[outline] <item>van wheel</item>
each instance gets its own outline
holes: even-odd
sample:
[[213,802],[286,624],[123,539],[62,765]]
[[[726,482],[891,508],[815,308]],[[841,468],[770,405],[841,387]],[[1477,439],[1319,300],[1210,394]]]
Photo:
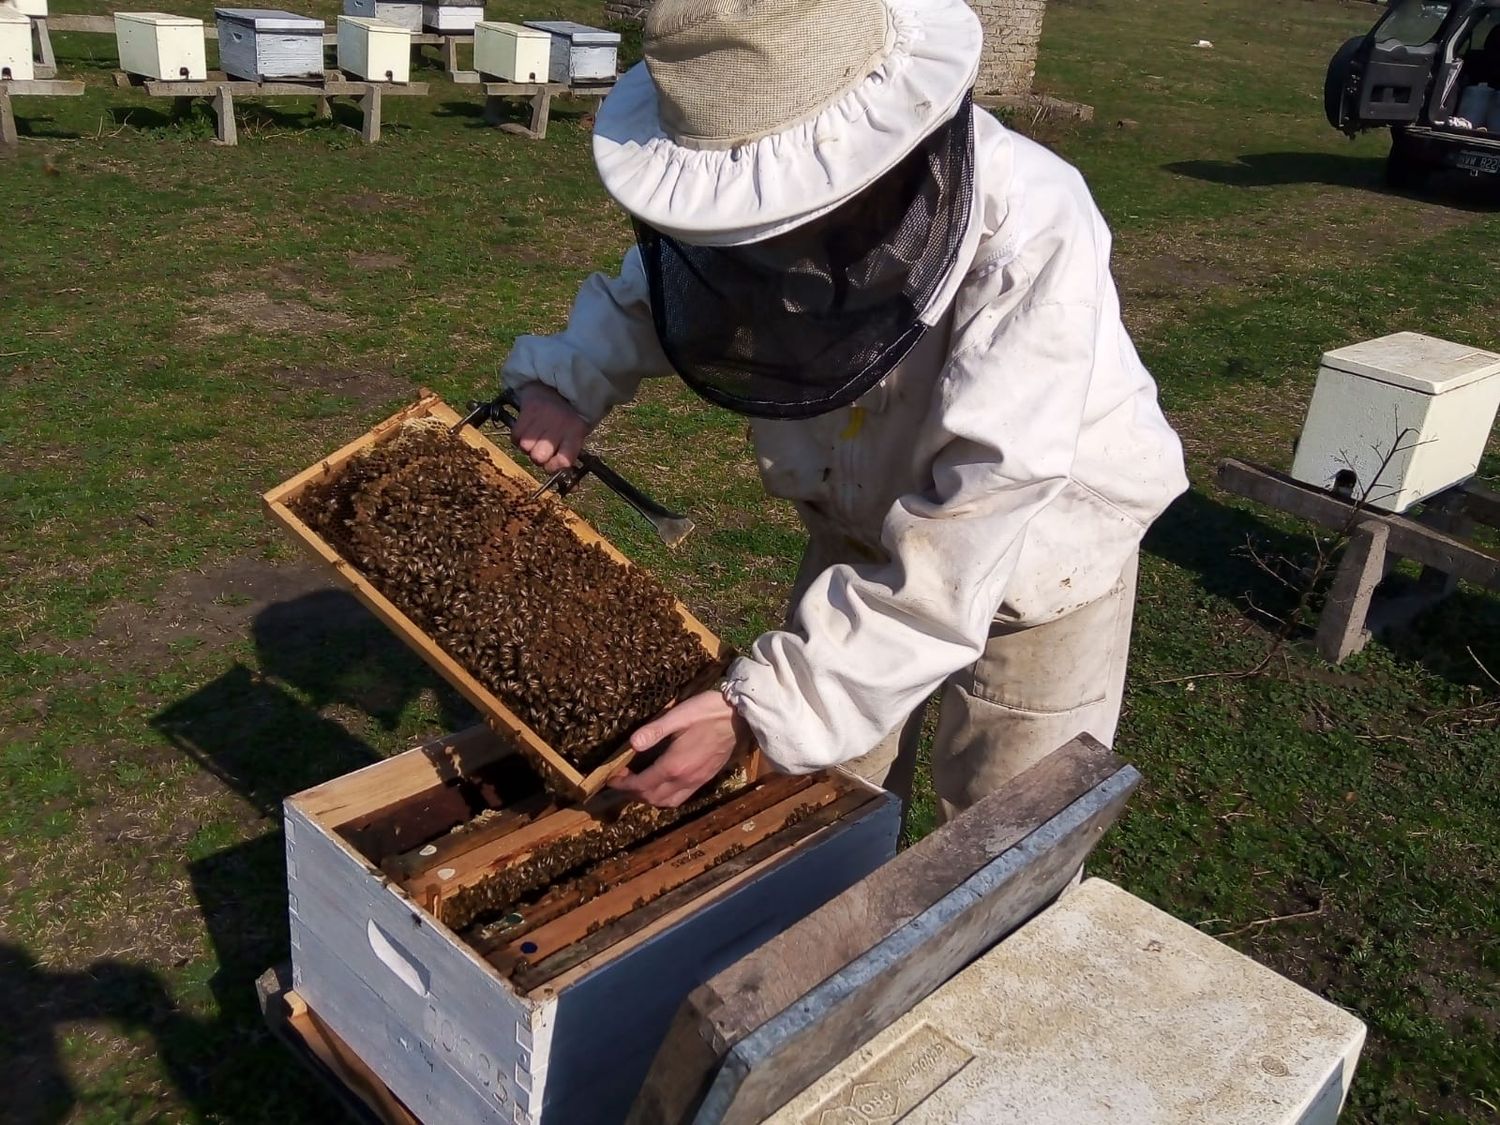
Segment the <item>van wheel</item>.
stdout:
[[1431,170],[1428,165],[1415,156],[1401,134],[1393,134],[1392,146],[1385,165],[1385,179],[1388,186],[1394,190],[1405,191],[1418,189],[1425,183]]

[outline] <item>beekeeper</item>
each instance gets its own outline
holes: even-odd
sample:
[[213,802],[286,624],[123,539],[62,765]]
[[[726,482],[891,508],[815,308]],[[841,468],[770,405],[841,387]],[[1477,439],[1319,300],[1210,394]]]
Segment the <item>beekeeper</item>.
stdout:
[[592,428],[649,376],[676,374],[707,401],[747,416],[765,489],[794,503],[810,534],[786,628],[760,636],[730,668],[721,689],[689,698],[634,733],[637,751],[671,740],[654,765],[612,783],[662,807],[679,804],[719,770],[751,735],[780,769],[800,773],[839,763],[908,797],[925,700],[941,687],[941,712],[930,764],[944,815],[965,807],[1082,731],[1110,743],[1120,714],[1141,536],[1186,483],[1180,446],[1123,326],[1109,267],[1110,234],[1076,170],[972,104],[982,30],[963,0],[657,0],[645,25],[644,61],[621,78],[597,115],[593,152],[605,189],[633,218],[636,238],[618,276],[588,279],[561,334],[518,338],[501,375],[521,396],[518,443],[546,471],[569,465]]

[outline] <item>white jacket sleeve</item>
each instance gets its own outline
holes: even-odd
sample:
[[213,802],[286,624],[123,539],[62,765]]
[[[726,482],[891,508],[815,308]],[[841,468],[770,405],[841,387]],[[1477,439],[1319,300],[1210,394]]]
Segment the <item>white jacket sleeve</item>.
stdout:
[[584,283],[573,305],[566,329],[555,336],[519,336],[501,370],[503,385],[514,390],[532,382],[541,382],[560,393],[589,423],[596,423],[612,408],[633,398],[643,378],[671,373],[671,367],[661,349],[650,310],[648,285],[637,247],[626,254],[619,277],[596,273]]
[[1092,279],[1075,276],[1065,282],[1045,277],[1022,286],[1026,294],[981,310],[964,332],[934,393],[927,424],[940,426],[949,439],[934,462],[930,490],[901,498],[887,512],[880,535],[889,563],[834,566],[820,575],[799,604],[791,631],[766,633],[731,668],[724,692],[756,733],[766,754],[783,769],[804,773],[866,754],[949,676],[980,657],[1031,521],[1068,484],[1096,357],[1099,316]]

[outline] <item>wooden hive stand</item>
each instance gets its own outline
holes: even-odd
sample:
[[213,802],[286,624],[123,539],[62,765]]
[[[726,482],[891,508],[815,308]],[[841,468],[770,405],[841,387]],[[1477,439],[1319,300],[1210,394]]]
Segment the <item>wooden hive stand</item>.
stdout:
[[173,99],[179,112],[197,98],[208,99],[216,116],[216,142],[230,147],[238,143],[233,100],[237,97],[313,97],[317,99],[317,116],[325,119],[332,116],[331,101],[344,96],[355,100],[362,113],[361,137],[365,144],[374,144],[381,138],[382,99],[389,96],[424,96],[429,92],[427,83],[388,83],[350,78],[339,71],[325,71],[322,80],[309,82],[277,81],[254,82],[230,78],[221,71],[211,71],[205,81],[172,81],[145,79],[117,71],[115,78],[117,87],[141,89],[147,96]]
[[19,136],[11,100],[14,97],[63,97],[80,96],[86,91],[83,82],[74,80],[40,79],[13,81],[0,80],[0,146],[13,147],[19,143]]
[[[1500,592],[1500,558],[1470,540],[1477,525],[1500,529],[1500,495],[1470,480],[1430,498],[1416,517],[1382,511],[1333,492],[1307,485],[1275,470],[1231,459],[1218,466],[1218,484],[1226,490],[1348,536],[1348,541],[1317,627],[1316,644],[1321,657],[1335,664],[1362,650],[1372,633],[1402,627],[1452,593],[1461,579]],[[1420,564],[1424,570],[1412,590],[1389,596],[1378,588],[1397,560],[1405,558]]]
[[[536,140],[545,140],[549,124],[552,99],[559,96],[604,99],[613,87],[613,83],[594,83],[575,85],[560,83],[520,83],[494,80],[475,71],[458,71],[451,75],[453,82],[463,85],[478,85],[485,96],[484,121],[506,132]],[[530,99],[532,114],[529,127],[503,120],[502,102],[516,98]]]
[[57,72],[55,55],[49,34],[49,17],[45,15],[31,15],[31,19],[34,50],[34,77],[39,80],[55,78]]

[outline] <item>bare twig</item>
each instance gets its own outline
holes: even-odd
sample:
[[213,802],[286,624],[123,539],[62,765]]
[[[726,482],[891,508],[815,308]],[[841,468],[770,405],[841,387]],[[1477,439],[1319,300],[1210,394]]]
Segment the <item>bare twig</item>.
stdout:
[[1322,903],[1314,910],[1276,916],[1255,920],[1237,929],[1212,935],[1216,938],[1221,940],[1227,938],[1237,936],[1251,930],[1286,921],[1302,919],[1319,916],[1323,913]]

